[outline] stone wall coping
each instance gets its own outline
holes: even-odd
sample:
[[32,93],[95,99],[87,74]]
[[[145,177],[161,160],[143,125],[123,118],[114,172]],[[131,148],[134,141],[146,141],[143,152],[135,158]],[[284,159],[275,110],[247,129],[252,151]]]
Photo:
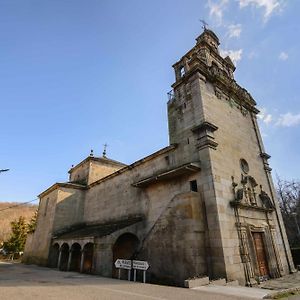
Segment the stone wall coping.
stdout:
[[191,163],[185,164],[176,168],[169,170],[164,171],[147,178],[141,180],[132,184],[135,187],[142,187],[147,186],[153,183],[158,182],[176,177],[180,176],[184,174],[196,172],[200,170],[201,169],[200,164],[200,162],[193,162]]
[[40,194],[39,193],[38,198],[41,198],[45,196],[51,192],[55,190],[61,188],[59,187],[64,187],[68,188],[84,190],[87,188],[86,185],[79,184],[77,183],[73,183],[69,182],[61,183],[57,182],[59,183],[56,183],[51,186]]
[[73,167],[67,172],[70,173],[77,169],[84,164],[91,161],[94,161],[109,165],[117,166],[122,167],[126,167],[127,165],[118,161],[110,159],[111,158],[101,157],[97,157],[89,156],[82,161]]
[[134,168],[157,157],[166,153],[174,150],[177,146],[177,144],[173,144],[171,145],[161,149],[156,152],[137,161],[113,173],[94,182],[89,185],[88,188],[92,187],[101,183],[102,182],[114,177],[118,175]]

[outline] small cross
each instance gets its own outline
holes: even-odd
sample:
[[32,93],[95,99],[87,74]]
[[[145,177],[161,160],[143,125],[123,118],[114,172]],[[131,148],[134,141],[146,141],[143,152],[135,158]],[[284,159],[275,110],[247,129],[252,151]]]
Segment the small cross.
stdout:
[[202,27],[205,31],[207,28],[208,24],[205,20],[199,19],[199,20],[202,24]]
[[104,158],[106,158],[106,154],[107,146],[108,146],[106,142],[103,146],[104,146],[103,155]]

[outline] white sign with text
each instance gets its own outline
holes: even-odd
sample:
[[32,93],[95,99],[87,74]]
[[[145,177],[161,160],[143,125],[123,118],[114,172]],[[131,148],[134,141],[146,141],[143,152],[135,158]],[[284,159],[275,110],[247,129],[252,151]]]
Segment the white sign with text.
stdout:
[[133,260],[132,263],[132,267],[133,269],[142,270],[146,271],[149,267],[149,265],[147,261],[143,261]]
[[130,270],[132,269],[132,265],[131,260],[119,259],[118,258],[115,262],[115,267],[121,269],[125,269]]

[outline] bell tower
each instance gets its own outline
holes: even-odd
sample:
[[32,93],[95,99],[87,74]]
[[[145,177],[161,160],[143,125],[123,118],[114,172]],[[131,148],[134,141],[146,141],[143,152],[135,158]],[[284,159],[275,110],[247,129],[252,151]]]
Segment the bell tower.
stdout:
[[[269,155],[265,152],[257,122],[257,112],[256,103],[248,91],[237,83],[234,77],[235,66],[229,56],[222,58],[219,52],[219,39],[213,31],[206,28],[196,40],[196,45],[177,62],[173,66],[175,73],[175,82],[172,86],[173,90],[169,93],[168,110],[169,139],[171,144],[177,144],[178,152],[177,161],[182,164],[200,160],[201,170],[197,179],[201,195],[205,204],[207,228],[207,240],[209,273],[209,277],[223,276],[230,280],[239,279],[240,282],[250,286],[256,284],[259,278],[276,277],[289,273],[294,269],[289,246],[271,175],[271,169],[268,163]],[[263,245],[264,261],[264,269],[260,269],[256,243]]]
[[[208,145],[212,147],[218,146],[214,140],[214,132],[217,128],[208,121],[207,107],[203,105],[202,99],[205,95],[201,92],[201,82],[211,81],[215,82],[217,78],[227,80],[219,83],[220,87],[215,86],[215,94],[220,96],[222,87],[229,82],[234,82],[234,76],[235,66],[228,55],[224,60],[219,53],[219,40],[214,32],[205,28],[203,33],[196,39],[196,45],[177,62],[173,66],[175,73],[176,82],[172,85],[173,89],[169,94],[168,112],[170,144],[180,144],[195,139],[195,134],[200,133],[198,144],[199,148]],[[247,93],[248,101],[252,108],[256,104],[252,97]],[[201,134],[201,130],[206,134]]]

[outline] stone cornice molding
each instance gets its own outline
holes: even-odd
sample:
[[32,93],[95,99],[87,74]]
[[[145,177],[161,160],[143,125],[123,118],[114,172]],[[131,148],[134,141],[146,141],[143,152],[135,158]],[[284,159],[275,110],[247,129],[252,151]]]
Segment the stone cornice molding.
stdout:
[[[242,106],[248,110],[256,114],[260,111],[255,107],[256,103],[252,96],[246,89],[242,87],[222,69],[216,64],[214,63],[210,66],[200,58],[196,51],[192,56],[189,62],[189,69],[184,76],[175,82],[172,86],[174,88],[183,83],[187,83],[191,76],[198,72],[204,76],[205,76],[206,80],[212,83],[216,87],[218,88],[229,97],[234,99],[238,104]],[[218,55],[215,52],[214,55]]]

